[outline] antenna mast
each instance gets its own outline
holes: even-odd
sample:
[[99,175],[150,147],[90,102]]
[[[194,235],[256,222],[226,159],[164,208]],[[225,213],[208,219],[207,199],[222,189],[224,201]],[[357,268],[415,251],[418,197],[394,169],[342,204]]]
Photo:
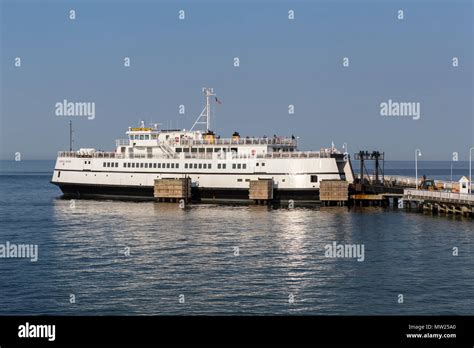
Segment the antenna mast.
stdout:
[[217,95],[214,92],[213,88],[209,88],[203,87],[202,90],[206,98],[206,105],[199,116],[196,120],[191,129],[191,132],[197,124],[205,124],[206,126],[206,131],[210,130],[211,104],[210,97]]
[[72,120],[70,120],[69,123],[69,137],[70,149],[68,149],[72,152],[73,145],[71,144],[73,144],[73,140],[72,136],[73,132],[72,125]]

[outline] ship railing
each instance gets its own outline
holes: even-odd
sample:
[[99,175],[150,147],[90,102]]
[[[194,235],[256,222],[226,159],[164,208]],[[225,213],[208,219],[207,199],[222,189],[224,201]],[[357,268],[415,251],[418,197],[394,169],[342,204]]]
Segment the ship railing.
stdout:
[[328,158],[332,155],[330,153],[318,151],[298,151],[294,152],[274,152],[263,154],[259,154],[255,157],[260,158]]
[[130,140],[128,139],[116,139],[116,147],[123,146],[129,146],[130,144]]
[[[220,152],[214,153],[217,159],[269,159],[274,158],[278,159],[295,158],[328,158],[332,155],[330,153],[314,151],[299,151],[295,152],[274,152],[263,154],[240,154],[233,152]],[[208,159],[212,159],[213,153],[184,153],[184,158]]]
[[332,155],[326,152],[312,151],[282,152],[272,152],[264,154],[238,154],[234,152],[194,153],[185,153],[187,152],[168,154],[140,154],[111,152],[97,151],[89,154],[76,151],[60,151],[57,157],[86,157],[103,158],[126,159],[170,159],[168,158],[179,159],[182,153],[185,159],[189,159],[193,158],[198,159],[212,159],[214,154],[219,159],[267,159],[274,158],[278,159],[295,158],[328,158]]
[[105,152],[101,151],[99,152],[95,152],[93,155],[94,158],[115,158],[117,159],[124,158],[124,155],[120,153],[112,152]]
[[237,140],[229,138],[224,139],[204,140],[180,139],[179,145],[183,146],[202,145],[281,145],[292,146],[296,147],[297,143],[296,139],[288,138],[245,138]]
[[92,158],[94,154],[94,152],[78,151],[59,151],[58,153],[58,157],[63,158]]

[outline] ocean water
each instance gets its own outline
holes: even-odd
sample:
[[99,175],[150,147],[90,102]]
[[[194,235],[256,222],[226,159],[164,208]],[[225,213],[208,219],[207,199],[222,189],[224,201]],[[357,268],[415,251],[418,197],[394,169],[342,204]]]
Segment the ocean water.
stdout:
[[[372,207],[351,209],[337,208],[308,209],[299,207],[274,209],[260,206],[194,205],[182,210],[177,204],[104,200],[65,200],[57,187],[49,183],[54,161],[26,161],[22,162],[0,162],[0,243],[38,244],[38,262],[17,258],[0,258],[0,315],[52,314],[63,315],[122,315],[271,314],[309,315],[340,314],[353,315],[388,314],[474,314],[474,222],[471,218],[438,216]],[[351,258],[329,258],[325,256],[325,245],[333,243],[364,245],[364,262]],[[453,256],[453,247],[459,248],[459,256]],[[403,294],[403,303],[398,303],[399,294]],[[71,303],[71,294],[75,295],[75,303]]]

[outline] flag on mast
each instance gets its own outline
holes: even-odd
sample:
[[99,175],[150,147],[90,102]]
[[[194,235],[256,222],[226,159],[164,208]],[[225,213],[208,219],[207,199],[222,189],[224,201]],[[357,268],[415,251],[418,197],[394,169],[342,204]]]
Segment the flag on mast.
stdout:
[[215,100],[218,104],[222,104],[220,100],[216,97],[215,96]]

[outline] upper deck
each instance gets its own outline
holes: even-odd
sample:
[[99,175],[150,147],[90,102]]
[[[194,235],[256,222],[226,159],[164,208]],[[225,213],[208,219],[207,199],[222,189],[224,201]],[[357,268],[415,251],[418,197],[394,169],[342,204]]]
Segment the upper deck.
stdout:
[[[208,140],[204,139],[193,139],[178,137],[178,139],[169,139],[161,142],[158,138],[150,139],[141,139],[142,141],[153,141],[142,146],[152,145],[159,146],[163,144],[171,146],[192,146],[219,145],[279,145],[296,148],[297,146],[297,142],[296,138],[282,137],[261,137],[231,138],[217,138]],[[137,143],[140,139],[116,139],[116,146],[140,146],[140,143]]]

